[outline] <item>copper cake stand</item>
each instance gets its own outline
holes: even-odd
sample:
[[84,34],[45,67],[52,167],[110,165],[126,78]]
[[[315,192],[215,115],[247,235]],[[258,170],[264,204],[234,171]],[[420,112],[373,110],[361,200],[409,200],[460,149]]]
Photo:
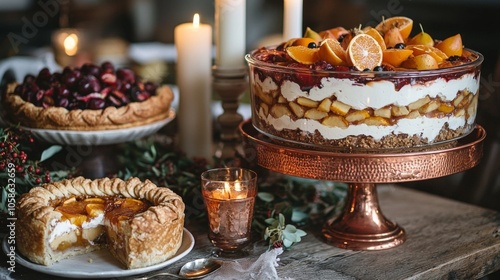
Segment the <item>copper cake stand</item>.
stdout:
[[322,232],[328,243],[341,248],[353,250],[378,250],[391,248],[402,244],[406,238],[405,230],[395,223],[385,218],[380,209],[376,188],[376,183],[391,183],[423,180],[445,176],[464,171],[477,165],[482,157],[483,147],[482,143],[486,136],[486,131],[478,124],[471,133],[463,138],[443,146],[428,146],[431,148],[414,151],[406,151],[387,153],[346,152],[314,150],[309,147],[299,146],[282,142],[276,142],[260,133],[252,126],[250,119],[241,123],[239,127],[246,144],[245,152],[248,159],[269,170],[298,177],[349,183],[345,207],[342,213],[333,221],[325,224]]

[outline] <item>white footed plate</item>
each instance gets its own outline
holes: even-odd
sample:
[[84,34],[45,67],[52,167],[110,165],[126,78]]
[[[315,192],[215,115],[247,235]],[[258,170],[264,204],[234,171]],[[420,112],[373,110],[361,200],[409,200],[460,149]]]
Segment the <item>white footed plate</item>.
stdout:
[[175,118],[175,110],[171,107],[168,117],[162,120],[146,125],[122,129],[95,131],[83,131],[65,130],[43,129],[38,129],[23,127],[23,129],[31,131],[34,136],[42,141],[55,144],[68,145],[105,145],[122,143],[127,141],[131,141],[145,137],[155,133]]
[[[185,256],[193,249],[195,241],[193,235],[186,229],[184,229],[182,242],[181,246],[175,255],[167,261],[154,265],[142,268],[132,269],[124,269],[122,265],[105,249],[88,253],[83,255],[73,257],[61,261],[51,266],[46,266],[33,263],[22,256],[16,253],[15,258],[16,263],[23,266],[36,271],[51,275],[72,278],[99,278],[122,277],[140,274],[149,272],[163,268],[179,260]],[[2,248],[5,254],[9,253],[9,246],[7,236],[3,239]]]

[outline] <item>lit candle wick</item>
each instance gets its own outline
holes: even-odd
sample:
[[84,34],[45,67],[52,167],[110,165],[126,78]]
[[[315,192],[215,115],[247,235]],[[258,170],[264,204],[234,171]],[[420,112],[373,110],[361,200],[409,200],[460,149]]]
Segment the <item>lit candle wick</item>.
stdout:
[[193,27],[198,28],[200,24],[200,18],[198,13],[195,13],[193,19]]

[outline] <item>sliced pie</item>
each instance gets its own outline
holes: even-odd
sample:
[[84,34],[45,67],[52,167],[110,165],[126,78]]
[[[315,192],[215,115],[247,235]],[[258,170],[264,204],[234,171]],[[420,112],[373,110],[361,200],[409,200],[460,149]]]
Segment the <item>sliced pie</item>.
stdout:
[[29,193],[23,195],[18,202],[17,207],[18,222],[16,228],[16,244],[19,252],[33,262],[44,265],[50,265],[63,259],[100,249],[104,247],[128,269],[144,267],[164,262],[173,256],[181,246],[184,221],[184,204],[182,198],[167,188],[159,187],[147,180],[143,182],[136,178],[132,178],[125,181],[117,178],[111,179],[107,178],[92,180],[80,177],[33,187]]

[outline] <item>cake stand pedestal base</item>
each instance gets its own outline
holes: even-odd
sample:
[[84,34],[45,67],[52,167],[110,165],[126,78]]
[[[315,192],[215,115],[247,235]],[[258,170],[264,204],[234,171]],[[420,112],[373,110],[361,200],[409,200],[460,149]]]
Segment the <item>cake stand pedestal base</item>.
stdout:
[[120,170],[119,158],[118,156],[122,151],[115,145],[103,145],[101,146],[94,146],[90,147],[91,151],[89,155],[82,156],[82,161],[79,167],[81,169],[82,175],[86,178],[94,179],[106,177],[110,175],[110,174],[114,174]]
[[405,241],[406,237],[405,231],[396,224],[386,219],[380,210],[376,188],[376,184],[370,183],[351,183],[349,185],[347,198],[343,213],[332,222],[328,222],[324,227],[322,232],[328,243],[337,247],[352,250],[375,250],[388,249],[400,245]]

